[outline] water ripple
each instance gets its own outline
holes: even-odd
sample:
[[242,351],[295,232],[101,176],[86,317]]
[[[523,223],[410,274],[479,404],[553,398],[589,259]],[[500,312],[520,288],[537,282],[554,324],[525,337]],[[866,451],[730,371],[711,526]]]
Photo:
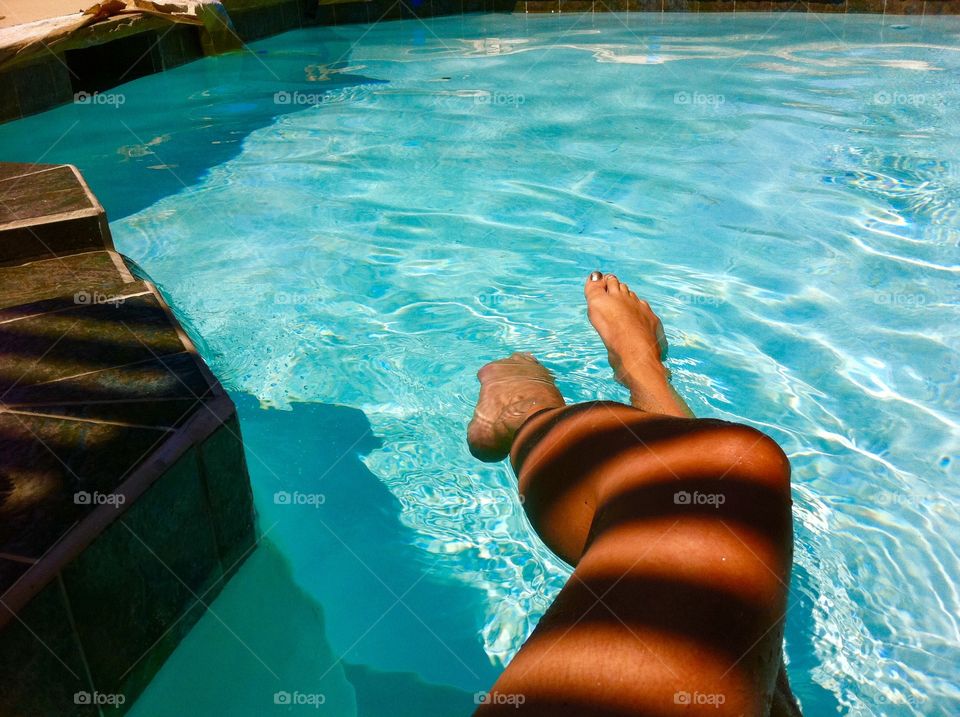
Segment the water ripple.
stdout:
[[[786,642],[793,682],[809,714],[918,715],[960,713],[955,669],[960,659],[958,531],[960,418],[957,252],[960,212],[957,21],[935,17],[894,30],[877,19],[849,15],[837,23],[784,16],[772,32],[762,17],[726,18],[479,17],[434,21],[418,36],[409,24],[337,30],[356,42],[344,66],[387,82],[333,92],[329,102],[284,116],[246,138],[242,152],[190,188],[114,225],[118,245],[161,283],[225,384],[280,409],[305,400],[362,407],[384,445],[364,460],[397,498],[423,552],[446,555],[460,580],[488,596],[477,638],[497,665],[510,659],[569,572],[535,540],[505,466],[478,466],[462,444],[479,365],[515,349],[535,351],[555,371],[567,399],[625,398],[584,315],[580,283],[593,268],[616,269],[664,315],[674,379],[697,413],[753,423],[781,441],[794,463],[797,568]],[[309,56],[319,29],[268,41],[262,45]],[[217,101],[237,101],[238,87]]]

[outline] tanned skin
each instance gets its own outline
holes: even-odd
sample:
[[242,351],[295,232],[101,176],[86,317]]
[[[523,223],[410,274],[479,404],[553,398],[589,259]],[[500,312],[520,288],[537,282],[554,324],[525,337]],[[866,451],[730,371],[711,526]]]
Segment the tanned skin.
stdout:
[[476,713],[477,717],[508,715],[524,717],[670,717],[684,715],[775,717],[799,715],[782,663],[782,641],[793,546],[789,461],[775,441],[751,427],[712,419],[697,419],[672,387],[664,364],[666,342],[661,322],[651,308],[614,275],[594,272],[584,285],[588,315],[605,346],[616,378],[630,390],[631,405],[603,401],[567,406],[548,371],[530,354],[518,353],[482,367],[480,397],[467,434],[472,453],[483,461],[498,461],[510,457],[529,518],[546,545],[575,568],[572,576]]

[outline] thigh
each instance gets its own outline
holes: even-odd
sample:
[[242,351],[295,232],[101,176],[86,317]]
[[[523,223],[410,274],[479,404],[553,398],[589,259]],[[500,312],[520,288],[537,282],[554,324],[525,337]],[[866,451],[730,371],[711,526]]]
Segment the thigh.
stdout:
[[[495,688],[527,695],[527,714],[767,714],[778,672],[792,548],[788,461],[774,441],[750,428],[718,421],[672,418],[647,414],[619,404],[596,403],[545,412],[523,427],[512,455],[531,520],[548,544],[577,567],[572,578]],[[561,705],[577,706],[565,713]]]
[[575,566],[599,519],[616,520],[618,507],[637,515],[696,518],[725,517],[749,531],[750,525],[766,534],[770,541],[785,549],[783,555],[788,561],[792,540],[789,461],[771,438],[747,426],[709,419],[689,419],[652,414],[615,402],[592,402],[547,411],[535,416],[518,432],[511,455],[528,515],[545,542],[560,556]]

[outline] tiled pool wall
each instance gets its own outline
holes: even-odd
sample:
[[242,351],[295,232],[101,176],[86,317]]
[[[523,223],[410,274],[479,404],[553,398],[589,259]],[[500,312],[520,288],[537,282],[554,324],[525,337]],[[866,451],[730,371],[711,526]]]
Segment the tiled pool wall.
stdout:
[[235,407],[199,356],[154,285],[136,277],[124,258],[114,250],[105,214],[74,166],[0,164],[0,714],[9,717],[123,714],[256,545],[253,503]]
[[[424,17],[475,12],[544,13],[619,12],[786,12],[859,13],[905,15],[921,15],[960,14],[960,0],[837,0],[823,0],[816,2],[801,0],[424,0],[415,4],[407,0],[402,3],[391,3],[386,0],[375,0],[369,3],[350,3],[342,5],[322,6],[318,19],[321,24],[336,24],[356,22],[372,22],[381,18],[404,17]],[[366,14],[360,6],[367,6]]]
[[[920,16],[925,15],[960,14],[960,0],[517,0],[383,0],[321,4],[316,0],[242,1],[224,2],[231,26],[224,31],[233,32],[242,43],[290,30],[315,25],[337,25],[484,12],[516,13],[663,12],[724,12],[865,13]],[[201,27],[186,25],[171,25],[157,18],[144,17],[135,21],[125,20],[122,28],[109,27],[73,50],[38,52],[31,60],[0,70],[0,122],[9,121],[73,101],[78,92],[99,91],[146,74],[168,69],[215,52]],[[112,79],[96,69],[111,66],[122,68],[122,76]],[[113,62],[103,61],[108,55]]]
[[300,0],[290,0],[254,10],[231,13],[237,31],[244,40],[260,37],[296,27],[294,20],[299,16],[301,23],[329,25],[374,22],[381,20],[448,15],[476,12],[532,13],[635,12],[807,12],[860,13],[902,15],[923,15],[960,14],[960,0],[821,0],[817,2],[802,0],[377,0],[320,5]]

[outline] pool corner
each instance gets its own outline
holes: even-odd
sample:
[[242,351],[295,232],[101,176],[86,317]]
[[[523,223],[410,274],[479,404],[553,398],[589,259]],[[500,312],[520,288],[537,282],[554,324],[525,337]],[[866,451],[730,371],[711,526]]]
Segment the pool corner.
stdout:
[[257,544],[255,518],[236,407],[202,361],[153,283],[136,279],[113,245],[104,212],[76,169],[69,165],[0,165],[0,287],[0,487],[5,495],[0,508],[0,605],[0,666],[5,676],[0,705],[2,714],[59,715],[121,714],[126,710]]

